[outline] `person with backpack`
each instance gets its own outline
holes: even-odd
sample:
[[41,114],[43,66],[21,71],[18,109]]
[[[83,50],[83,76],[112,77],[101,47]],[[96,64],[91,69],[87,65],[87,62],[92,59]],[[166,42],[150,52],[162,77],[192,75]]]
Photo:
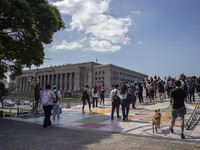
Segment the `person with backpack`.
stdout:
[[133,97],[132,108],[135,109],[136,109],[135,104],[136,106],[136,99],[137,95],[135,93],[135,87],[134,89],[133,85],[131,85],[128,91],[132,96]]
[[55,92],[56,97],[56,101],[54,101],[53,108],[53,119],[54,121],[57,114],[57,119],[60,119],[61,108],[60,107],[60,102],[61,94],[59,90],[58,90],[56,85],[54,85],[53,90],[54,94]]
[[89,111],[92,112],[91,109],[90,96],[91,96],[89,86],[90,85],[86,84],[84,89],[83,92],[82,99],[83,103],[82,110],[83,115],[85,113],[84,108],[86,103],[86,99],[89,106]]
[[53,102],[56,101],[56,97],[54,93],[51,89],[51,87],[48,83],[46,86],[46,90],[44,91],[41,103],[42,104],[45,116],[43,124],[43,128],[45,128],[45,129],[50,126],[52,125],[50,118],[51,117],[51,113],[53,106]]
[[119,94],[119,90],[117,90],[118,86],[117,84],[114,85],[114,89],[112,91],[111,89],[110,96],[112,104],[111,119],[112,120],[114,120],[114,114],[115,108],[117,113],[117,118],[121,118],[121,116],[119,116],[119,107],[121,102],[120,101]]

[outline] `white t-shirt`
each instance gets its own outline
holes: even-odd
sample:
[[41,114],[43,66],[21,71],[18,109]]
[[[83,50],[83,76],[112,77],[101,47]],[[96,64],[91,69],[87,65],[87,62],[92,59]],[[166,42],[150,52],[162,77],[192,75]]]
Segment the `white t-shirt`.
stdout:
[[120,94],[120,98],[123,99],[127,99],[127,90],[125,94]]

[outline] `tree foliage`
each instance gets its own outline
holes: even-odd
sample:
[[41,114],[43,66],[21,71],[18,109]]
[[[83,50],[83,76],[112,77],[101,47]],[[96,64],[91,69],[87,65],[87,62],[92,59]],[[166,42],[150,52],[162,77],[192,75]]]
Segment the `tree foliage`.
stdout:
[[30,67],[33,65],[38,66],[43,64],[44,56],[44,49],[43,44],[50,44],[52,41],[53,34],[58,31],[64,28],[64,23],[60,13],[56,6],[49,4],[47,0],[0,0],[0,61],[0,79],[4,78],[6,73],[9,72],[12,80],[17,76],[22,74],[22,69],[25,67]]

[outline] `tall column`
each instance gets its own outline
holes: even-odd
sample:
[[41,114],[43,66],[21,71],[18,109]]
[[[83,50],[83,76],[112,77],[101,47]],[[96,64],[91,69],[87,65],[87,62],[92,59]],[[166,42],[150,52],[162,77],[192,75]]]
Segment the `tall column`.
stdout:
[[55,85],[59,86],[58,85],[58,74],[56,74],[56,78],[55,82],[56,80]]
[[17,92],[20,92],[20,88],[21,78],[20,77],[16,78],[18,79],[17,84]]
[[46,73],[44,76],[44,87],[46,87]]
[[67,91],[67,82],[68,84],[67,77],[67,73],[65,73],[64,79],[65,77],[64,86],[64,90]]
[[50,86],[50,74],[48,74],[48,80],[47,82]]
[[70,73],[69,84],[69,89],[71,92],[72,88],[72,73]]
[[61,72],[60,77],[60,90],[63,90],[63,74]]
[[26,90],[25,90],[27,93],[28,89],[28,78],[26,76]]
[[51,85],[52,88],[54,84],[54,74],[52,74]]

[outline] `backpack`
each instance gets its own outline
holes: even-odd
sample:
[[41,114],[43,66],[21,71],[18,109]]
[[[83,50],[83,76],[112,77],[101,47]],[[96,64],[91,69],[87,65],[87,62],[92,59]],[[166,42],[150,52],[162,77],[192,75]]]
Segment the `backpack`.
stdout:
[[46,106],[51,104],[50,95],[50,94],[49,90],[48,90],[44,92],[41,103],[43,106]]
[[118,107],[119,106],[121,102],[119,96],[117,96],[117,91],[116,89],[115,95],[113,97],[112,105],[116,107]]
[[132,104],[134,100],[134,98],[132,94],[128,93],[127,96],[127,100],[125,101],[129,104]]
[[58,90],[54,92],[54,93],[56,97],[56,101],[52,102],[54,103],[57,103],[59,99],[57,93]]
[[82,100],[89,99],[89,96],[86,89],[84,92],[83,90]]

